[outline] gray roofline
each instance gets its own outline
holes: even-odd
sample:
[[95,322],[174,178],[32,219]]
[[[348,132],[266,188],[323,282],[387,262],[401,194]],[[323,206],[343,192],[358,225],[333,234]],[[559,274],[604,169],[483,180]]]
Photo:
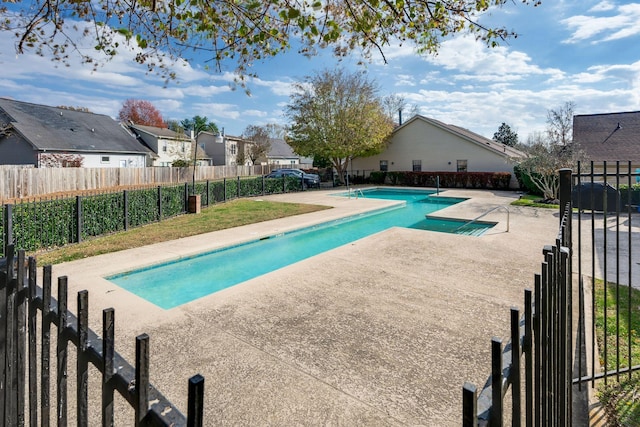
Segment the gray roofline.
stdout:
[[[416,120],[423,120],[433,125],[450,133],[452,133],[466,140],[483,147],[504,157],[513,157],[506,152],[511,150],[513,153],[525,158],[527,154],[513,147],[507,146],[479,135],[474,132],[454,125],[450,125],[421,115],[414,115],[413,117],[393,130],[393,133],[395,133],[409,124]],[[473,138],[457,130],[456,128],[460,128],[469,133],[478,137],[480,139]],[[505,151],[499,149],[496,145],[504,145]]]

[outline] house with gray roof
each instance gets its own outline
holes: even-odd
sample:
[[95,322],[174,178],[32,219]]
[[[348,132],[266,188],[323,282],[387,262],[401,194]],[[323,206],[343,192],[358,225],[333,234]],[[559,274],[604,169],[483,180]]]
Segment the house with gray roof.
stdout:
[[621,165],[625,170],[630,160],[632,164],[632,170],[640,167],[640,111],[626,112],[582,115],[574,115],[573,120],[573,143],[583,151],[587,159],[594,162],[594,166],[600,169],[604,161],[611,163],[621,161]]
[[0,97],[0,129],[4,129],[0,134],[0,164],[31,165],[36,167],[59,166],[104,167],[145,167],[151,152],[137,141],[136,137],[109,116],[82,111],[22,102]]
[[313,159],[305,157],[295,154],[291,146],[287,144],[285,140],[277,138],[271,138],[270,147],[269,151],[264,159],[261,159],[261,163],[269,165],[273,167],[296,168],[311,168],[313,161]]
[[349,168],[349,174],[366,175],[372,171],[387,171],[470,172],[507,172],[512,174],[511,186],[516,189],[518,185],[513,169],[519,158],[526,158],[526,154],[514,148],[489,139],[464,128],[419,115],[415,115],[403,124],[395,128],[388,145],[382,153],[372,156],[353,159]]

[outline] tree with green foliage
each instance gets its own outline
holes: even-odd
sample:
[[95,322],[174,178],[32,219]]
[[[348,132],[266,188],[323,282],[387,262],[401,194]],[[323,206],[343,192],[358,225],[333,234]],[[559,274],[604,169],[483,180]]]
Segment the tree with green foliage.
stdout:
[[215,133],[219,132],[216,124],[208,120],[206,116],[202,117],[202,116],[197,115],[192,118],[187,118],[180,121],[180,125],[186,133],[193,131],[195,136],[204,131]]
[[354,158],[370,156],[381,152],[385,147],[393,129],[393,124],[384,111],[381,100],[377,95],[377,86],[362,73],[350,73],[342,69],[326,70],[295,84],[286,113],[291,123],[289,130],[287,141],[298,155],[329,159],[341,179],[346,171],[350,160]]
[[513,131],[509,125],[503,122],[500,126],[497,132],[495,132],[493,136],[493,140],[497,142],[508,146],[513,147],[517,146],[518,142],[518,137],[517,133]]
[[[355,50],[369,60],[375,52],[386,62],[385,52],[398,42],[415,44],[418,53],[433,54],[437,51],[442,40],[452,34],[463,32],[472,34],[487,45],[492,47],[517,34],[499,25],[489,26],[479,23],[479,17],[494,8],[504,7],[508,0],[452,0],[411,2],[368,0],[355,2],[340,0],[313,1],[299,0],[255,0],[235,1],[181,0],[128,2],[117,0],[61,0],[54,2],[46,0],[15,0],[8,6],[0,7],[2,18],[0,29],[14,35],[17,54],[31,50],[68,65],[73,52],[96,67],[106,58],[111,58],[134,45],[138,48],[135,60],[170,78],[176,77],[168,65],[178,59],[189,61],[197,55],[207,64],[212,64],[221,71],[223,62],[234,67],[240,78],[251,75],[251,65],[257,61],[288,51],[294,46],[301,55],[313,55],[320,49],[330,48],[339,57],[345,57]],[[85,49],[87,43],[81,43],[80,37],[90,38],[94,47],[93,53]],[[522,4],[538,6],[541,0],[520,0]]]

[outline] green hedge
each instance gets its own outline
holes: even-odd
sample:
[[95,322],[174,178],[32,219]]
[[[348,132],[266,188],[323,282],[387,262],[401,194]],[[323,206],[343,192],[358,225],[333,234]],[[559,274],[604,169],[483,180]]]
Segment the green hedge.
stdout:
[[[261,176],[255,177],[203,182],[196,183],[194,188],[189,184],[172,185],[85,196],[35,201],[2,206],[0,218],[0,257],[3,256],[6,242],[5,232],[6,228],[5,217],[10,210],[13,235],[13,242],[17,248],[32,251],[62,246],[88,238],[112,233],[140,226],[182,214],[187,211],[188,194],[200,194],[202,207],[238,198],[298,191],[303,190],[300,179],[290,177],[273,179],[266,179]],[[81,213],[78,219],[78,205]]]
[[439,186],[442,188],[465,188],[488,189],[509,189],[511,174],[507,172],[416,172],[407,171],[403,172],[372,172],[369,177],[369,181],[374,184],[386,184],[404,186],[429,187],[437,187],[439,178]]
[[640,184],[632,184],[630,188],[627,184],[619,186],[620,198],[621,203],[626,209],[626,206],[631,205],[635,207],[640,206]]

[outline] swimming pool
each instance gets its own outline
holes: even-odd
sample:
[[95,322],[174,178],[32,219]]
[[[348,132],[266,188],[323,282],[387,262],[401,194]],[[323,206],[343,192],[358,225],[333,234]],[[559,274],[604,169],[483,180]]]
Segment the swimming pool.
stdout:
[[[164,309],[170,309],[321,253],[395,226],[427,230],[452,232],[463,224],[455,221],[424,218],[426,215],[465,200],[461,198],[433,197],[434,191],[373,189],[359,193],[361,197],[381,198],[404,201],[402,205],[329,222],[283,234],[271,236],[247,243],[137,270],[110,276],[106,279]],[[478,234],[491,227],[489,223],[465,225],[463,234]]]

